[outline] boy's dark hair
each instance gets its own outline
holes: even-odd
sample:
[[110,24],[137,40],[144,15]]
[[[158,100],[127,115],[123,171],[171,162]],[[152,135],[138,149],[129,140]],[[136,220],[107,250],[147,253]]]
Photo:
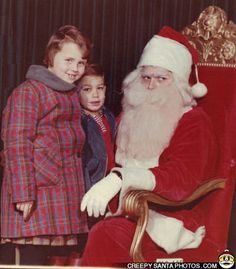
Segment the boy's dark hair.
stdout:
[[88,60],[89,58],[91,46],[90,40],[81,33],[78,28],[72,25],[67,25],[60,27],[51,37],[47,45],[45,53],[44,62],[47,66],[52,66],[53,64],[54,57],[57,52],[61,50],[61,48],[64,43],[71,42],[77,44],[78,46],[81,50],[83,54],[83,58]]
[[97,76],[105,78],[103,77],[105,77],[103,68],[98,64],[87,64],[85,70],[84,74],[81,76],[80,81],[83,77],[88,76]]

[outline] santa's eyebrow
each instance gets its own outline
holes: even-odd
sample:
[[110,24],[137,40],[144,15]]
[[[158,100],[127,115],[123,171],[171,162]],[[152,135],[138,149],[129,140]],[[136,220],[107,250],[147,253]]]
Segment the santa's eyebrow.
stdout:
[[170,72],[165,72],[167,73],[141,73],[142,76],[157,77],[165,76],[169,76],[170,74]]

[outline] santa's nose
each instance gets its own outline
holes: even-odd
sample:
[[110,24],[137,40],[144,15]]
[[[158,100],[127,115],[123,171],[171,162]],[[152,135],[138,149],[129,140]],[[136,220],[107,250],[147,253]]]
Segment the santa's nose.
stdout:
[[157,83],[156,79],[152,77],[149,82],[148,85],[148,89],[151,90],[156,89],[157,85]]

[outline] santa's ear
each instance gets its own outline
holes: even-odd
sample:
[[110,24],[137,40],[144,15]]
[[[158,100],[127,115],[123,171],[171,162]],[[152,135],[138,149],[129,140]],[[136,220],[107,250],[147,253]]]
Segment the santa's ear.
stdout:
[[123,81],[122,86],[122,88],[125,88],[126,87],[131,83],[137,79],[140,74],[140,70],[138,69],[136,69],[134,70],[127,75]]

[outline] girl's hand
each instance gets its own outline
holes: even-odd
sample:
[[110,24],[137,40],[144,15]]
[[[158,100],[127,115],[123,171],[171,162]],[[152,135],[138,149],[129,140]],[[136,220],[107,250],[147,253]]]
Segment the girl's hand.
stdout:
[[16,208],[17,210],[22,212],[23,213],[23,217],[24,221],[28,221],[30,218],[32,211],[33,207],[33,203],[35,202],[32,201],[28,201],[30,202],[20,202],[16,203]]

